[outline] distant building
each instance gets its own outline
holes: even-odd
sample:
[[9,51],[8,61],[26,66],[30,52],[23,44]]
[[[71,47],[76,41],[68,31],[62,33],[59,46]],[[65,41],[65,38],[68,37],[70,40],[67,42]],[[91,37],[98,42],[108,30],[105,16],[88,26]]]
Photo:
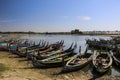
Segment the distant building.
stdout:
[[81,30],[80,32],[79,29],[74,29],[76,30],[72,30],[71,33],[72,34],[82,34]]

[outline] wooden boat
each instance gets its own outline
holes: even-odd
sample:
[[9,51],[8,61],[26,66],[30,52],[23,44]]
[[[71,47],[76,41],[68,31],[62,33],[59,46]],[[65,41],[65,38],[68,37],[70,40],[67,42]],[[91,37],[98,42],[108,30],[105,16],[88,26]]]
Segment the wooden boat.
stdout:
[[0,50],[3,51],[7,51],[8,50],[8,46],[9,44],[5,42],[4,43],[0,43]]
[[[92,54],[87,53],[88,47],[86,48],[86,51],[84,52],[84,54],[82,54],[80,53],[81,52],[81,49],[79,49],[79,52],[80,54],[77,54],[73,56],[64,66],[63,69],[61,70],[61,73],[65,73],[65,72],[72,72],[72,71],[76,71],[84,67],[92,61]],[[81,47],[80,47],[81,48]]]
[[36,57],[33,56],[32,59],[32,63],[34,67],[41,68],[55,67],[58,67],[63,65],[63,63],[64,63],[71,59],[72,56],[76,54],[74,51],[75,50],[77,45],[76,44],[71,52],[58,55],[51,57],[41,60],[37,60]]
[[46,50],[50,48],[49,43],[46,44],[48,45],[43,45],[41,46],[37,49],[32,51],[26,52],[27,56],[25,57],[29,60],[31,60],[31,56],[35,56],[37,53],[36,52],[40,51],[38,50],[42,51]]
[[39,55],[35,57],[40,60],[44,59],[58,55],[61,55],[62,54],[71,52],[73,49],[72,50],[73,42],[70,47],[68,49],[64,50],[63,51],[63,47],[60,47],[59,50],[48,52],[39,54]]
[[[92,57],[91,54],[79,55],[77,54],[75,55],[66,63],[61,72],[66,73],[64,72],[69,72],[76,71],[84,67],[92,61]],[[90,56],[91,56],[91,57],[90,58]]]
[[17,45],[15,44],[11,44],[10,46],[9,44],[8,50],[13,53],[16,53],[17,47]]
[[21,57],[26,57],[27,56],[27,52],[31,52],[38,48],[39,45],[33,45],[35,46],[22,47],[18,48],[16,52],[15,53]]
[[110,51],[108,50],[114,49],[115,52],[116,49],[114,43],[112,40],[103,40],[105,39],[95,40],[97,39],[92,40],[88,39],[87,41],[86,39],[86,44],[88,44],[90,48],[92,48],[100,50],[100,49]]
[[49,45],[47,48],[48,49],[38,49],[38,53],[37,54],[47,53],[45,54],[49,53],[47,52],[55,51],[61,48],[62,47],[63,48],[64,41],[59,41],[61,42],[58,42],[54,44]]
[[101,74],[106,72],[107,71],[108,71],[111,66],[113,61],[110,53],[108,52],[97,52],[95,53],[94,53],[92,62],[95,69],[95,70]]
[[120,54],[118,53],[114,53],[111,49],[110,52],[114,61],[114,64],[119,67],[120,67]]
[[[57,53],[62,51],[63,49],[63,42],[64,44],[63,40],[62,42],[55,44],[48,45],[48,43],[46,47],[40,48],[35,51],[31,52],[27,52],[27,59],[30,60],[31,58],[31,56],[35,56],[36,58],[42,60],[40,59],[48,58],[46,57],[50,54],[53,53]],[[55,47],[55,45],[56,45],[56,46]],[[47,54],[48,54],[48,55],[47,55]]]
[[[37,50],[42,47],[47,47],[45,46],[46,42],[44,44],[41,40],[36,46],[34,41],[34,44],[31,44],[26,41],[25,42],[24,44],[27,46],[22,45],[24,46],[19,46],[18,44],[17,49],[15,53],[21,57],[26,57],[27,55],[27,53]],[[41,43],[42,43],[42,44],[41,45]]]
[[48,51],[50,52],[39,53],[34,50],[35,51],[27,52],[27,56],[26,56],[28,60],[31,60],[32,56],[33,56],[40,60],[47,58],[48,56],[49,55],[53,53],[57,53],[63,51],[61,50],[64,48],[60,47],[55,49]]
[[[16,53],[21,57],[25,57],[29,54],[26,53],[35,52],[33,51],[38,51],[38,53],[41,47],[40,44],[36,44],[38,45],[35,45],[27,47],[22,47],[22,49],[18,50]],[[47,49],[47,51],[59,50],[58,49],[60,48],[57,47],[61,47],[63,44],[63,40],[62,43],[60,43],[62,42],[55,44],[60,46],[55,46],[55,45],[54,43],[54,48],[52,45],[52,49]],[[44,43],[43,45],[45,45]],[[43,50],[45,49],[41,49]],[[46,51],[42,51],[44,52]],[[47,45],[48,47],[48,44]]]
[[29,43],[27,39],[27,41],[19,41],[21,40],[14,42],[15,43],[10,43],[8,49],[9,47],[9,51],[24,51],[26,47],[26,50],[28,48],[39,47],[41,45],[39,44],[35,45],[35,43]]
[[[18,43],[17,48],[18,46],[18,50],[16,51],[21,52],[27,51],[25,50],[28,49],[28,50],[32,48],[38,48],[38,49],[42,47],[42,49],[45,45],[46,44],[42,42],[44,41],[40,41],[36,46],[35,43],[33,44],[28,43],[28,41],[26,41],[23,43]],[[41,45],[41,43],[42,43],[42,44]],[[25,47],[24,45],[25,44]]]
[[49,42],[46,43],[48,44],[41,44],[41,45],[38,49],[38,51],[42,51],[46,50],[50,48]]
[[9,45],[17,42],[17,41],[10,39],[4,39],[6,40],[2,40],[0,43],[0,50],[4,51],[8,51],[9,49]]
[[49,51],[53,49],[51,48],[56,48],[62,46],[64,43],[64,41],[62,41],[52,44],[49,45],[49,42],[46,44],[41,43],[44,44],[38,48],[37,51],[40,53],[44,52],[48,52]]

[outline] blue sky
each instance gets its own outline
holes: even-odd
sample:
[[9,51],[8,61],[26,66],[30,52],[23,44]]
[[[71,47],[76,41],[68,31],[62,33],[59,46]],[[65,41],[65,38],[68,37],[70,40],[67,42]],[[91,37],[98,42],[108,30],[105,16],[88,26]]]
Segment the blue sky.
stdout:
[[83,31],[102,30],[108,31],[108,30],[112,31],[113,30],[120,30],[120,0],[0,0],[0,30],[3,31],[27,31],[46,32],[58,32],[56,31],[63,32],[70,31],[73,29],[79,29]]

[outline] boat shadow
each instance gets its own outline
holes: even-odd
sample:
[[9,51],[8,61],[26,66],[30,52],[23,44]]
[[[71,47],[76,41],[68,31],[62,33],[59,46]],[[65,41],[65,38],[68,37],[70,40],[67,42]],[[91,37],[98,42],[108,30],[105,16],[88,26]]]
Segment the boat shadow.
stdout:
[[9,58],[23,58],[17,55],[10,55]]
[[82,67],[78,70],[76,70],[68,72],[62,72],[62,67],[60,71],[53,74],[51,75],[58,75],[65,74],[69,74],[78,72],[79,74],[79,71],[88,72],[90,68],[90,65],[92,64],[88,64],[87,66]]
[[37,69],[34,67],[25,67],[23,68],[18,68],[21,69]]
[[119,66],[115,65],[112,65],[112,68],[118,72],[120,73],[120,69]]
[[23,60],[19,60],[17,61],[22,62],[27,61],[28,62],[32,60],[25,59],[21,59]]
[[93,77],[88,80],[95,80],[99,78],[104,76],[105,75],[111,75],[111,68],[107,71],[103,73],[101,73],[97,72],[93,66],[91,66],[90,71],[93,76],[91,76]]

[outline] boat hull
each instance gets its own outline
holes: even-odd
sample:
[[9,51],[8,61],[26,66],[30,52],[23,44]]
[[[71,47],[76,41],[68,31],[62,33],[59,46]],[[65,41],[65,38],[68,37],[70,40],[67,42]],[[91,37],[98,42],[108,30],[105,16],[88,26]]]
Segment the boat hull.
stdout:
[[71,72],[79,70],[88,65],[91,61],[87,61],[87,62],[83,64],[70,67],[68,66],[64,66],[64,67],[61,72],[66,73],[67,72]]

